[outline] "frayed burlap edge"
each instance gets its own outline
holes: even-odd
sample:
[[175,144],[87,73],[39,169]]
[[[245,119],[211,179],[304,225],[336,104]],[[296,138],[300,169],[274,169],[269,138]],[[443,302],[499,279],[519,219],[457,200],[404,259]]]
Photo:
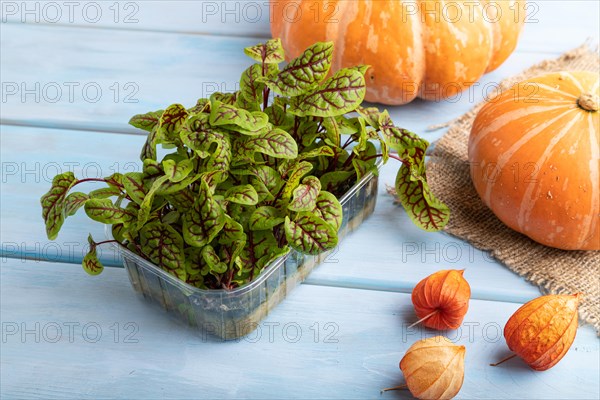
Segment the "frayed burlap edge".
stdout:
[[[582,321],[593,325],[600,336],[600,251],[566,251],[550,248],[539,244],[505,226],[480,200],[471,182],[467,153],[468,139],[473,120],[484,103],[480,103],[460,118],[450,123],[448,132],[439,140],[430,156],[427,168],[427,177],[433,193],[448,205],[451,211],[451,217],[445,231],[455,236],[468,241],[475,247],[490,252],[492,256],[504,264],[510,269],[541,288],[544,293],[559,294],[582,292],[584,295],[579,307],[579,313]],[[556,59],[544,61],[500,83],[498,90],[505,90],[522,80],[538,75],[565,70],[583,70],[599,72],[600,59],[596,50],[584,45],[564,54]]]

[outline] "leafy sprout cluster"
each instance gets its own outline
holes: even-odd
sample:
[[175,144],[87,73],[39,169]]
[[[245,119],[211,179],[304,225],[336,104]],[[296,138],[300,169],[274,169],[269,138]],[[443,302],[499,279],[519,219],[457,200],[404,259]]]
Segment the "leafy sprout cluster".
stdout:
[[[439,230],[448,220],[448,209],[432,196],[426,183],[424,158],[428,143],[413,133],[395,126],[386,110],[360,107],[365,95],[365,66],[340,69],[328,78],[333,52],[332,42],[316,43],[281,69],[284,53],[280,40],[275,39],[245,49],[245,53],[256,62],[242,73],[239,92],[214,94],[208,99],[202,98],[191,109],[175,103],[165,109],[134,116],[129,124],[149,132],[141,153],[142,172],[116,173],[103,179],[77,179],[71,171],[56,176],[49,191],[41,200],[48,238],[55,239],[66,217],[83,207],[90,219],[112,226],[114,240],[182,280],[199,288],[232,289],[252,280],[273,260],[293,249],[309,254],[316,254],[333,248],[338,242],[337,232],[342,222],[342,209],[337,198],[367,173],[377,173],[376,159],[393,157],[403,162],[395,182],[400,200],[415,223],[427,230]],[[104,268],[96,256],[97,243],[89,236],[90,251],[83,260],[84,269],[95,276]],[[104,182],[107,186],[87,193],[70,191],[75,185],[91,180]],[[158,159],[158,144],[169,153]]]

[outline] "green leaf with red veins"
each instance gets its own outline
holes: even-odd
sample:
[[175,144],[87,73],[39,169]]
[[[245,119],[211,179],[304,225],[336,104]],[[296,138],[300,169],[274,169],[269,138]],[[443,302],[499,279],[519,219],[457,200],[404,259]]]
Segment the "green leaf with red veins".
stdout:
[[293,190],[293,197],[287,208],[292,211],[298,212],[305,211],[311,211],[315,209],[318,195],[321,189],[321,185],[319,179],[313,176],[309,176],[304,178],[301,184]]
[[407,130],[395,127],[387,111],[383,111],[379,117],[379,122],[381,134],[388,144],[389,147],[397,152],[400,158],[407,160],[415,160],[424,159],[425,153],[429,144],[426,140]]
[[326,222],[332,226],[337,232],[342,225],[343,215],[343,209],[339,201],[336,196],[329,192],[325,191],[321,191],[317,197],[316,205],[315,209],[320,213],[320,217]]
[[210,245],[205,245],[202,249],[201,253],[203,258],[211,273],[216,274],[220,274],[224,273],[227,269],[227,264],[221,261],[219,257],[214,248]]
[[186,275],[184,260],[184,250],[183,241],[181,235],[172,227],[159,221],[153,221],[143,227],[140,231],[140,243],[142,251],[150,260],[168,272],[185,281]]
[[244,53],[252,59],[261,63],[263,62],[269,64],[278,64],[285,61],[285,55],[283,47],[280,38],[274,38],[276,39],[271,39],[264,43],[261,43],[254,46],[244,48]]
[[137,229],[141,229],[148,220],[152,207],[155,195],[164,183],[168,182],[168,178],[164,175],[153,181],[152,185],[146,194],[140,206],[137,217]]
[[268,190],[268,191],[274,195],[280,190],[284,183],[282,178],[280,174],[274,169],[266,165],[250,165],[242,174],[249,174],[255,176]]
[[237,222],[231,217],[225,213],[224,218],[224,225],[222,230],[218,238],[218,242],[221,244],[230,244],[241,240],[246,241],[246,236],[244,230],[241,224]]
[[198,99],[196,105],[188,109],[187,108],[187,113],[191,115],[210,111],[210,102],[209,100],[205,98],[200,98],[202,99]]
[[355,170],[357,176],[357,180],[359,180],[370,173],[378,174],[377,168],[375,164],[374,160],[364,161],[360,159],[353,159],[352,164]]
[[216,143],[217,147],[225,146],[228,139],[227,134],[221,129],[212,127],[208,122],[209,116],[206,114],[200,114],[189,119],[183,126],[181,132],[181,139],[186,146],[197,153],[201,158],[205,158],[211,155],[215,151],[210,147]]
[[333,42],[318,42],[308,48],[298,57],[293,60],[275,77],[267,81],[267,85],[275,92],[283,96],[298,96],[306,93],[317,86],[327,75],[330,69],[331,65],[333,50]]
[[166,108],[160,119],[159,125],[159,129],[157,138],[157,142],[162,143],[169,143],[176,144],[180,143],[179,133],[182,125],[189,115],[184,106],[180,104],[174,104]]
[[214,199],[212,194],[206,182],[200,181],[200,189],[192,208],[183,215],[183,235],[186,243],[192,246],[202,247],[211,242],[219,233],[223,227],[225,222],[224,212],[220,206]]
[[355,66],[352,66],[347,68],[347,69],[356,71],[360,73],[364,76],[369,68],[370,68],[370,65],[359,65]]
[[132,221],[136,218],[136,215],[125,209],[114,204],[111,199],[104,199],[94,198],[87,201],[84,206],[84,209],[89,218],[102,223],[109,224],[128,223]]
[[190,208],[191,208],[194,202],[194,195],[189,188],[185,188],[170,195],[165,195],[166,199],[181,213],[186,212]]
[[376,129],[379,129],[379,119],[382,114],[377,107],[359,107],[355,110],[360,116],[364,118],[368,125]]
[[89,198],[106,198],[110,197],[119,196],[122,194],[121,190],[115,187],[105,187],[107,188],[102,188],[94,190],[89,193]]
[[73,192],[66,197],[64,207],[64,211],[65,217],[74,215],[80,207],[81,208],[85,204],[90,197],[84,193],[80,192]]
[[129,120],[129,124],[137,128],[150,132],[152,132],[156,126],[158,126],[161,115],[163,114],[164,110],[159,110],[157,111],[149,112],[145,114],[139,114],[135,115]]
[[[237,94],[235,103],[233,105],[238,108],[246,110],[252,112],[257,111],[261,111],[261,103],[255,100],[249,100],[238,91]],[[229,125],[227,129],[235,130],[235,125]]]
[[[253,64],[242,73],[240,83],[240,96],[252,103],[262,103],[263,99],[263,90],[265,86],[265,77],[263,77],[263,67],[259,64]],[[276,75],[278,71],[278,68],[276,64],[269,64],[265,66],[265,76],[268,77]]]
[[309,93],[293,98],[289,108],[289,112],[295,115],[302,116],[310,116],[325,117],[342,115],[356,109],[362,102],[366,93],[365,81],[363,75],[357,71],[345,69],[341,69],[323,83]]
[[226,104],[219,101],[211,102],[211,111],[209,121],[212,126],[219,126],[234,125],[239,127],[248,131],[255,131],[260,129],[267,125],[268,121],[268,116],[262,112],[258,111],[249,112],[249,111]]
[[164,172],[160,163],[154,159],[146,159],[143,161],[143,165],[142,172],[144,185],[149,188],[155,180],[164,175]]
[[276,127],[288,131],[293,127],[294,123],[294,117],[286,112],[282,106],[278,104],[274,104],[264,109],[264,111],[268,116],[270,122]]
[[65,201],[67,194],[70,189],[76,182],[76,178],[72,172],[65,172],[54,177],[50,190],[41,198],[42,214],[45,223],[47,236],[50,240],[54,240],[56,238],[61,227],[64,222],[65,214]]
[[414,223],[425,231],[433,232],[441,230],[448,222],[450,213],[448,207],[433,195],[424,177],[417,171],[403,163],[397,174],[395,186],[398,197],[401,203],[409,216]]
[[300,212],[293,221],[287,216],[284,223],[285,233],[289,246],[303,253],[315,255],[335,247],[338,241],[337,230],[331,225],[319,217],[310,212]]
[[326,145],[324,145],[314,149],[300,153],[297,160],[302,160],[319,157],[332,157],[336,154],[331,147]]
[[264,267],[265,267],[275,259],[288,253],[290,248],[286,246],[279,248],[276,238],[274,236],[272,231],[264,230],[259,231],[252,231],[248,232],[248,239],[244,248],[240,254],[240,265],[247,267],[254,268],[254,278],[258,275]]
[[193,161],[190,159],[185,159],[178,161],[167,159],[168,160],[163,160],[162,165],[165,173],[169,180],[174,183],[179,182],[186,178],[192,172],[193,168]]
[[220,102],[229,105],[234,105],[236,102],[237,96],[237,92],[230,93],[216,92],[212,94],[211,95],[209,100],[212,105],[215,102]]
[[314,168],[311,163],[307,161],[300,161],[288,172],[287,181],[285,184],[282,194],[284,199],[289,199],[292,195],[294,190],[299,185],[302,178]]
[[337,121],[334,117],[324,117],[322,122],[323,128],[324,126],[326,132],[322,133],[325,143],[335,147],[341,147],[341,138],[342,134],[341,127]]
[[156,160],[157,154],[156,148],[158,136],[158,130],[160,129],[156,125],[152,130],[147,136],[146,140],[142,148],[140,155],[140,159],[143,161],[149,159]]
[[296,141],[286,132],[277,128],[275,128],[271,131],[254,136],[248,138],[239,145],[237,157],[248,157],[257,152],[276,158],[293,159],[298,156],[298,149]]
[[130,172],[123,175],[123,185],[126,192],[133,201],[138,204],[142,203],[147,193],[143,180],[143,174],[139,172]]
[[195,247],[184,247],[185,263],[185,269],[188,276],[199,275],[206,264],[202,256],[202,249]]
[[90,275],[94,276],[100,274],[103,270],[104,267],[97,257],[96,245],[93,240],[91,234],[88,237],[88,242],[90,247],[87,254],[83,257],[82,265],[83,269]]
[[225,199],[231,202],[246,205],[254,205],[258,203],[258,195],[256,190],[252,185],[246,184],[248,185],[242,185],[231,187],[225,194]]
[[328,172],[324,174],[320,177],[321,184],[323,189],[329,191],[335,190],[337,188],[354,176],[355,176],[355,171],[331,171],[333,172]]
[[271,230],[276,226],[284,222],[285,218],[281,211],[274,207],[268,206],[261,206],[254,211],[251,216],[249,222],[249,226],[251,230]]

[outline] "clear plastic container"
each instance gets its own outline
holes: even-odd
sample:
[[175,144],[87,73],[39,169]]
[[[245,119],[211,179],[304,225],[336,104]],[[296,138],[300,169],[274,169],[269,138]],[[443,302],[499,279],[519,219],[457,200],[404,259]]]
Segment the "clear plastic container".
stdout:
[[[121,255],[131,283],[135,291],[147,299],[162,306],[168,312],[195,328],[203,335],[215,335],[225,340],[235,339],[252,332],[274,307],[284,299],[290,291],[300,284],[315,267],[329,256],[333,250],[315,256],[302,254],[293,250],[286,255],[275,260],[252,282],[232,290],[205,290],[194,287],[180,280],[120,245],[115,245]],[[370,174],[364,177],[346,192],[340,199],[343,210],[343,222],[339,232],[339,240],[355,229],[369,216],[373,213],[376,203],[378,187],[377,176]],[[381,168],[381,159],[376,166]]]

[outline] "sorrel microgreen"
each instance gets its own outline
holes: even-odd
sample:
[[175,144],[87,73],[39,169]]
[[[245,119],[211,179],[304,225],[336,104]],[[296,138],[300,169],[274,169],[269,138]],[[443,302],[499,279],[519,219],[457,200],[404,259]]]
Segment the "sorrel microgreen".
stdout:
[[[395,126],[386,110],[360,107],[365,95],[365,66],[341,69],[328,78],[333,50],[333,43],[316,43],[280,70],[278,64],[284,62],[284,51],[278,38],[245,49],[245,53],[257,62],[242,73],[239,92],[214,94],[208,99],[202,98],[191,109],[175,103],[165,109],[134,116],[129,124],[149,132],[141,152],[142,172],[116,173],[103,179],[91,179],[105,183],[106,187],[88,193],[70,192],[73,187],[90,179],[78,180],[71,171],[57,175],[50,190],[41,200],[48,238],[55,239],[65,219],[82,207],[92,220],[111,225],[114,240],[181,279],[199,288],[234,288],[253,280],[271,261],[293,249],[313,255],[337,245],[337,233],[342,221],[342,209],[337,198],[369,172],[377,173],[376,158],[402,160],[395,184],[399,198],[413,221],[424,230],[433,231],[441,229],[449,219],[448,209],[431,194],[426,182],[424,158],[428,143],[413,133]],[[97,243],[89,236],[90,251],[83,260],[83,268],[92,275],[100,273],[103,267],[96,255]],[[157,149],[158,144],[173,151],[158,160]]]

